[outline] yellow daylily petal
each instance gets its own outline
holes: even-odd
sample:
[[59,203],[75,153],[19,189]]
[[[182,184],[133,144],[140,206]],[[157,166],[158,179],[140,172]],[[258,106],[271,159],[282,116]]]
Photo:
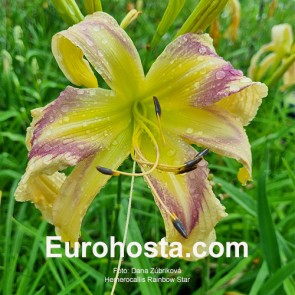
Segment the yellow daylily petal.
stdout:
[[224,156],[233,158],[240,162],[245,167],[250,180],[251,172],[251,160],[252,162],[250,146],[248,139],[242,124],[232,115],[228,112],[215,106],[211,106],[203,109],[198,109],[191,107],[181,108],[175,114],[175,110],[165,110],[162,115],[163,128],[177,134],[190,143],[205,147],[215,152]]
[[267,52],[270,52],[274,50],[274,44],[272,43],[264,45],[263,45],[259,50],[251,59],[250,66],[247,73],[250,78],[256,80],[254,81],[260,80],[257,78],[257,74],[258,64],[261,57],[263,55]]
[[263,59],[257,67],[255,75],[255,79],[259,81],[261,81],[264,77],[268,70],[270,70],[275,64],[279,64],[281,59],[274,53],[270,53]]
[[67,39],[62,36],[57,37],[52,40],[52,50],[56,60],[59,66],[69,81],[78,86],[83,86],[91,88],[95,88],[99,86],[96,78],[87,60],[83,59],[83,53],[81,49]]
[[76,167],[67,179],[60,190],[60,191],[53,208],[53,223],[56,228],[56,233],[61,236],[63,241],[70,241],[72,244],[77,241],[80,235],[80,227],[84,216],[94,197],[106,183],[109,180],[110,176],[104,175],[97,171],[96,166],[101,165],[115,170],[125,159],[129,155],[130,151],[132,128],[130,127],[122,132],[118,137],[114,139],[112,145],[108,148],[100,152],[96,155],[91,156],[80,163]]
[[26,201],[30,201],[34,203],[37,208],[41,211],[44,219],[51,223],[52,223],[52,206],[55,201],[59,191],[66,178],[66,176],[62,173],[56,172],[53,175],[37,174],[32,177],[27,178],[27,173],[23,176],[19,184],[15,193],[16,200],[22,202]]
[[129,111],[122,106],[122,100],[118,99],[111,91],[100,89],[87,89],[85,90],[69,87],[62,92],[59,98],[45,107],[34,110],[31,114],[34,116],[32,124],[28,129],[27,140],[27,144],[29,151],[29,162],[26,171],[19,184],[16,195],[19,200],[30,200],[44,204],[42,211],[46,210],[46,205],[51,206],[55,197],[48,197],[49,202],[43,202],[44,197],[40,196],[39,192],[42,182],[51,180],[49,176],[70,166],[74,166],[79,162],[95,154],[111,145],[115,138],[128,127],[131,120]]
[[294,62],[285,73],[283,77],[283,82],[284,82],[280,89],[280,90],[284,91],[285,90],[293,85],[295,85],[295,62]]
[[[169,172],[161,172],[157,170],[146,176],[145,178],[153,193],[155,201],[159,208],[165,223],[166,235],[167,242],[182,242],[184,259],[189,260],[197,260],[198,258],[192,255],[192,248],[195,242],[201,241],[209,245],[215,238],[214,227],[219,220],[226,215],[224,208],[216,198],[207,179],[208,173],[207,162],[203,159],[194,171],[183,174],[176,174]],[[160,152],[160,164],[165,165],[178,165],[194,158],[197,153],[194,149],[172,133],[165,134],[166,144],[159,144]],[[153,147],[149,139],[146,137],[142,139],[141,150],[146,158],[150,161],[154,160],[155,156]],[[175,229],[168,210],[180,220],[189,238],[185,238]],[[140,165],[144,171],[147,169],[144,165]],[[188,252],[190,257],[186,256]]]
[[244,167],[243,167],[239,169],[238,175],[238,179],[242,185],[246,185],[248,181],[252,179],[251,174],[249,174],[249,171]]
[[277,54],[282,57],[290,53],[291,47],[293,43],[293,34],[291,25],[287,24],[280,24],[272,27],[272,41],[274,44],[274,49]]
[[67,87],[54,102],[42,109],[42,117],[38,111],[38,121],[33,120],[33,136],[31,140],[32,147],[29,154],[30,161],[40,161],[50,162],[50,166],[45,162],[45,167],[51,166],[51,169],[60,170],[69,165],[74,165],[80,161],[110,145],[113,139],[123,130],[128,126],[131,120],[130,115],[130,110],[124,107],[123,102],[110,91],[102,89],[76,89],[71,87]]
[[207,35],[186,34],[180,37],[170,44],[158,58],[153,65],[147,75],[146,81],[148,88],[146,91],[145,98],[155,94],[165,109],[174,107],[177,109],[185,105],[192,105],[198,108],[202,108],[211,105],[220,101],[220,106],[226,106],[230,112],[241,118],[244,124],[247,124],[254,116],[261,102],[261,98],[267,95],[267,87],[260,83],[254,83],[248,78],[244,77],[242,72],[234,69],[229,63],[225,61],[217,55],[212,45],[212,39]]
[[[231,95],[223,99],[216,103],[217,106],[222,108],[227,111],[231,112],[237,119],[241,121],[244,126],[249,124],[254,117],[256,116],[258,109],[262,102],[262,98],[266,97],[268,94],[268,89],[266,85],[262,83],[258,82],[252,82],[249,78],[244,78],[243,83],[247,85],[246,88],[241,91]],[[242,84],[238,84],[237,88],[238,86]]]
[[68,79],[73,83],[80,83],[77,85],[84,85],[90,87],[94,87],[94,77],[87,63],[82,59],[82,52],[95,69],[103,78],[110,88],[116,92],[124,95],[123,98],[129,101],[137,93],[144,78],[144,74],[138,53],[131,40],[127,34],[110,15],[102,12],[97,12],[88,16],[80,23],[71,27],[70,28],[55,35],[52,40],[52,50],[58,64]]

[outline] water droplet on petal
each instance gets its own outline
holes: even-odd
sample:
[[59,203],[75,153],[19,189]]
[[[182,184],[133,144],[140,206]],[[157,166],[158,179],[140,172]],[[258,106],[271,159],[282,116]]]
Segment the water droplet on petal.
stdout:
[[61,142],[65,145],[71,142],[71,139],[65,139]]
[[216,75],[216,79],[220,79],[218,80],[225,78],[226,74],[224,71],[220,70],[221,71],[217,71],[215,77]]
[[117,145],[118,143],[117,139],[116,141],[115,139],[112,143],[113,145]]
[[44,146],[44,150],[47,152],[51,150],[52,148],[49,144],[45,144]]
[[232,84],[231,86],[230,84],[229,90],[233,92],[236,92],[240,90],[240,86],[236,84]]
[[203,131],[198,131],[197,134],[198,136],[202,136],[203,135]]
[[83,89],[79,89],[78,88],[77,93],[81,95],[84,94],[84,90]]
[[170,157],[174,156],[176,152],[174,151],[176,150],[171,150],[173,149],[170,150],[167,152],[167,156]]
[[49,154],[47,155],[45,155],[43,159],[44,164],[46,164],[46,165],[50,163],[53,157],[53,155]]
[[200,46],[200,48],[198,50],[200,54],[205,54],[207,50],[206,49],[204,46]]
[[89,92],[90,96],[94,96],[95,94],[95,90],[94,89],[90,89]]
[[61,108],[62,113],[63,112],[67,112],[69,110],[69,106],[67,105],[62,105]]
[[194,130],[192,129],[194,128],[187,128],[186,131],[187,134],[192,134]]
[[93,46],[94,44],[92,40],[88,39],[86,39],[86,43],[90,46]]
[[247,77],[242,77],[244,78],[240,79],[240,82],[245,83],[250,83],[253,81],[251,79]]
[[86,147],[82,144],[78,144],[77,146],[79,150],[82,150]]
[[70,118],[67,116],[66,116],[63,118],[64,122],[69,122]]
[[197,89],[200,85],[200,82],[195,82],[194,85]]

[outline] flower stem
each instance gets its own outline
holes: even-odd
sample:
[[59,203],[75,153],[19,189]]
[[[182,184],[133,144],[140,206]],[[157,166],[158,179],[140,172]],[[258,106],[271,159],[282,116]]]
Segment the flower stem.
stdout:
[[[133,192],[134,182],[135,176],[133,175],[131,179],[131,183],[130,190],[128,206],[127,212],[126,221],[124,232],[123,241],[123,249],[125,249],[129,224],[130,218],[131,208]],[[113,295],[117,284],[117,282],[119,275],[123,258],[124,257],[119,257],[119,260],[115,277],[113,286],[111,291],[111,295]],[[135,172],[136,163],[134,160],[133,165],[132,173],[134,174]]]
[[273,86],[284,74],[295,61],[295,54],[293,54],[286,59],[286,60],[274,73],[266,82],[265,80],[265,84],[269,87]]

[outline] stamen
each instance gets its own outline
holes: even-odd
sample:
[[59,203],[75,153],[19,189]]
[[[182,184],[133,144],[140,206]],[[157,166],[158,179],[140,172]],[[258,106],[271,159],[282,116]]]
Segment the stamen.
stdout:
[[[186,162],[182,165],[175,166],[171,165],[158,164],[157,169],[162,171],[169,172],[173,172],[176,174],[182,174],[193,170],[197,168],[197,164],[202,160],[204,155],[206,155],[209,151],[209,149],[207,148],[202,151],[193,159],[187,162]],[[138,159],[134,159],[138,162],[136,163],[144,164],[150,166],[154,164],[145,160],[143,161]],[[144,159],[145,159],[143,156],[141,157]]]
[[141,123],[141,127],[149,136],[153,144],[156,151],[156,159],[152,166],[150,170],[140,173],[130,173],[117,170],[111,170],[111,169],[100,166],[98,166],[96,167],[98,171],[102,173],[102,174],[116,176],[122,175],[129,176],[144,176],[149,174],[153,172],[157,167],[159,162],[160,156],[159,148],[157,142],[155,138],[151,132],[146,126],[145,124]]
[[185,162],[185,167],[190,167],[195,165],[201,161],[203,156],[207,154],[209,151],[209,149],[207,148],[203,150],[198,154],[196,156],[194,159],[187,162]]
[[183,237],[187,239],[188,237],[188,235],[184,227],[184,226],[178,217],[175,214],[175,218],[171,220],[175,228]]
[[176,214],[170,211],[164,203],[158,194],[148,177],[145,178],[145,179],[149,186],[154,196],[161,205],[166,212],[167,212],[171,219],[171,221],[173,224],[175,228],[183,237],[187,239],[188,237],[188,235],[184,227],[184,226],[180,220],[176,215]]
[[208,150],[210,149],[206,148],[197,155],[194,159],[187,162],[185,164],[176,174],[182,174],[188,172],[189,172],[196,169],[197,168],[197,164],[202,160],[203,156],[207,154],[210,151]]
[[105,175],[118,176],[120,175],[115,172],[117,171],[111,170],[111,169],[100,166],[97,166],[96,169],[101,173]]
[[155,96],[153,96],[154,103],[155,107],[155,111],[157,116],[161,117],[161,108],[158,98]]
[[155,107],[155,111],[157,118],[158,122],[159,130],[161,137],[162,140],[164,144],[166,144],[162,128],[161,119],[161,115],[162,113],[160,104],[158,98],[155,96],[153,96],[154,105]]

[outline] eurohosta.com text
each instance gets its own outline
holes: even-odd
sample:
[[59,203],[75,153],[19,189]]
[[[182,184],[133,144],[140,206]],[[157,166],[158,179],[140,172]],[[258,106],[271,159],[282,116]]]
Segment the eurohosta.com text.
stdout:
[[[82,242],[80,243],[76,242],[72,248],[68,242],[64,243],[64,255],[69,258],[76,257],[86,257],[88,256],[90,248],[93,255],[98,258],[102,258],[108,256],[114,258],[119,251],[120,257],[124,257],[126,253],[130,257],[135,258],[143,255],[149,258],[161,256],[165,258],[181,258],[184,254],[188,259],[192,254],[198,258],[203,258],[209,255],[210,257],[218,258],[224,255],[227,257],[248,257],[248,244],[245,242],[226,242],[224,246],[221,242],[214,242],[208,245],[203,242],[196,242],[192,249],[192,253],[183,253],[182,244],[179,242],[173,242],[169,243],[164,239],[157,243],[151,241],[147,242],[142,245],[138,242],[134,241],[126,244],[124,248],[123,242],[116,241],[114,236],[111,236],[109,243],[107,243],[100,241],[94,243],[90,242]],[[63,254],[59,253],[62,248],[61,237],[57,236],[46,236],[46,254],[47,258],[61,258]],[[53,243],[53,241],[59,241],[59,243]]]

